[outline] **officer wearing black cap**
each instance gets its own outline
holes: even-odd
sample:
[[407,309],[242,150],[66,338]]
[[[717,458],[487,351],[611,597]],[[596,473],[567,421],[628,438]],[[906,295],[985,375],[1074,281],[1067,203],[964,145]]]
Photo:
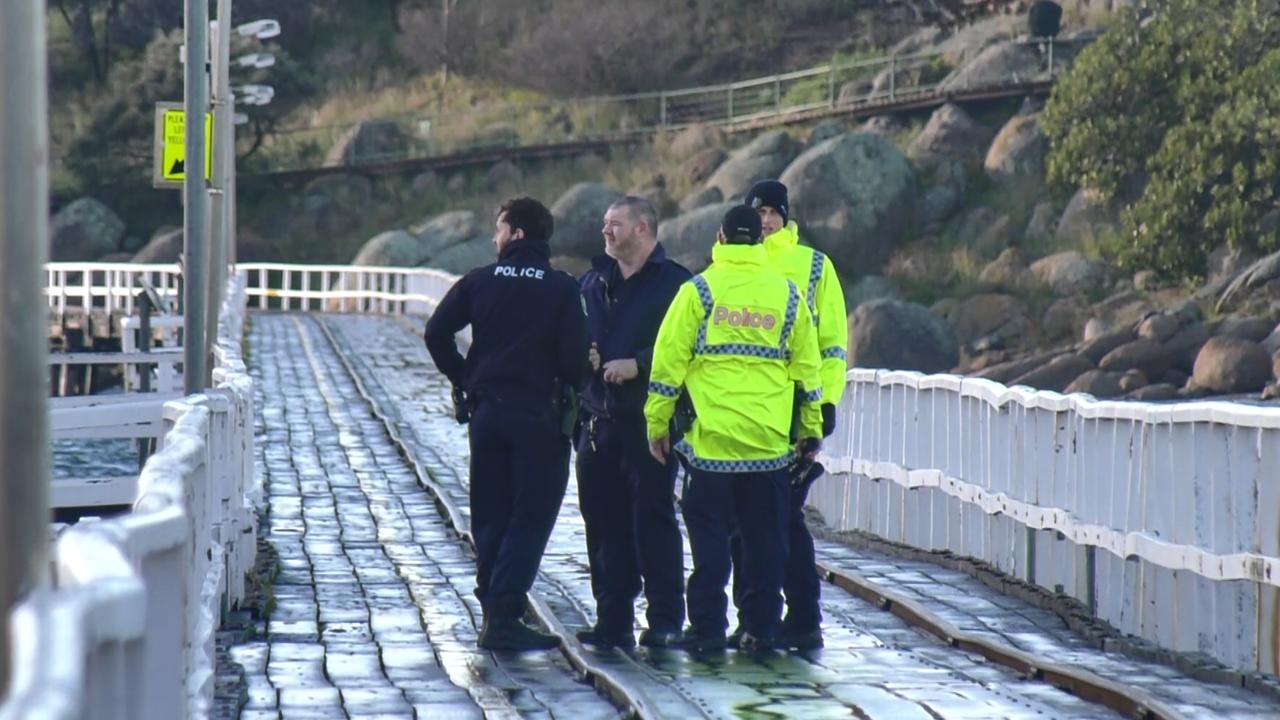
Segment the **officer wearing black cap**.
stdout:
[[[436,365],[464,395],[465,410],[470,416],[470,489],[471,529],[477,552],[477,596],[483,608],[483,626],[477,642],[482,649],[516,651],[555,648],[559,639],[522,624],[526,600],[566,490],[570,449],[566,418],[567,390],[581,390],[589,369],[586,320],[577,284],[571,276],[551,269],[549,241],[554,224],[550,211],[537,200],[523,196],[504,203],[498,213],[493,241],[499,261],[471,271],[460,279],[441,300],[426,327],[425,342]],[[465,359],[458,351],[454,336],[470,324],[473,340]]]
[[641,645],[664,648],[679,639],[684,619],[683,542],[676,517],[674,489],[677,464],[672,457],[661,463],[648,453],[643,413],[654,342],[667,306],[691,273],[669,258],[656,238],[657,216],[651,202],[629,195],[613,203],[605,213],[602,230],[605,254],[596,257],[580,281],[588,316],[594,371],[582,397],[582,426],[577,442],[577,479],[597,615],[596,626],[576,634],[580,641],[600,647],[634,647],[634,603],[643,586],[648,627],[640,636]]

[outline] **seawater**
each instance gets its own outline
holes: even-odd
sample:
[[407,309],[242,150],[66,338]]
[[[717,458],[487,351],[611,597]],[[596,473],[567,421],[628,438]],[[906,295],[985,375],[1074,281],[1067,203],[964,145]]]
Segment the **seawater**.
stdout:
[[110,476],[136,475],[139,471],[137,441],[126,439],[77,439],[73,440],[55,440],[52,444],[52,476],[55,480]]

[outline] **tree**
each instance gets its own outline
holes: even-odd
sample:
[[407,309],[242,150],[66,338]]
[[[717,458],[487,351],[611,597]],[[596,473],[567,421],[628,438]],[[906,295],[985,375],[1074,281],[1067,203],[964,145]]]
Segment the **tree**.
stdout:
[[1275,218],[1280,194],[1280,88],[1274,80],[1280,76],[1280,51],[1273,51],[1229,83],[1229,100],[1213,111],[1208,121],[1187,123],[1171,130],[1150,164],[1153,177],[1144,195],[1125,213],[1125,234],[1116,248],[1119,258],[1129,265],[1149,264],[1168,275],[1203,276],[1207,254],[1222,243],[1257,250],[1272,250],[1278,247]]
[[1265,246],[1258,223],[1274,203],[1263,176],[1275,151],[1260,142],[1265,138],[1264,117],[1248,118],[1246,109],[1267,108],[1271,97],[1259,86],[1268,82],[1261,70],[1280,27],[1279,0],[1159,0],[1146,17],[1134,9],[1121,13],[1110,30],[1081,54],[1069,74],[1055,88],[1043,121],[1053,147],[1048,159],[1049,180],[1060,186],[1093,187],[1125,208],[1122,236],[1103,247],[1120,265],[1131,268],[1152,267],[1169,276],[1195,277],[1204,273],[1206,253],[1221,244]]
[[[71,32],[72,39],[79,53],[83,55],[89,64],[95,81],[100,85],[104,83],[111,69],[112,57],[112,38],[114,31],[114,24],[120,8],[120,0],[78,0],[73,11],[68,9],[68,0],[54,0],[54,4]],[[99,28],[95,22],[95,15],[103,16]]]

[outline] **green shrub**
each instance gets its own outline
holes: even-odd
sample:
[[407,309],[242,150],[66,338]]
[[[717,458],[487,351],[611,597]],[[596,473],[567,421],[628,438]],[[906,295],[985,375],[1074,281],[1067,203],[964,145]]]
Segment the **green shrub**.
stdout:
[[1134,9],[1122,12],[1108,31],[1081,56],[1053,92],[1043,123],[1053,145],[1048,160],[1049,179],[1060,186],[1091,187],[1125,207],[1121,234],[1099,240],[1100,249],[1126,269],[1152,268],[1167,277],[1202,277],[1208,252],[1224,242],[1236,247],[1270,249],[1276,245],[1275,235],[1264,230],[1263,218],[1280,200],[1274,179],[1280,162],[1275,116],[1280,104],[1274,78],[1280,62],[1271,46],[1280,24],[1280,4],[1275,0],[1159,0],[1145,21]]

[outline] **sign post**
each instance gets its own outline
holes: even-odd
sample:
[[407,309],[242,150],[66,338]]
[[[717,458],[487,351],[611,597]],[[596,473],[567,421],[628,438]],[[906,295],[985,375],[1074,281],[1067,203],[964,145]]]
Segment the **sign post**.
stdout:
[[[211,148],[204,123],[192,122],[188,128],[184,122],[184,159],[183,193],[184,205],[184,328],[183,333],[184,363],[184,392],[188,395],[203,391],[210,382],[206,349],[205,305],[208,295],[209,276],[208,217],[208,188],[205,171],[211,164],[206,159]],[[208,107],[208,78],[206,72],[209,15],[207,0],[184,0],[184,31],[186,58],[184,72],[184,102],[185,118],[206,118]]]

